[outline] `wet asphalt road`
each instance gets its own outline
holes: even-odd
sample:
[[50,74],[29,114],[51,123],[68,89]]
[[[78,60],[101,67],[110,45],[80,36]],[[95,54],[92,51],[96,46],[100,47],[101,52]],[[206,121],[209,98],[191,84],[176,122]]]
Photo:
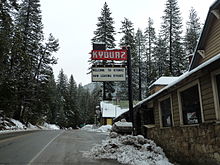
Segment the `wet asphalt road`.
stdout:
[[47,131],[30,131],[16,133],[6,134],[0,135],[0,165],[118,165],[117,161],[109,160],[93,160],[82,157],[82,151],[88,151],[94,144],[99,143],[107,136],[104,134],[92,132],[88,132],[80,130],[73,130],[67,131],[61,130]]

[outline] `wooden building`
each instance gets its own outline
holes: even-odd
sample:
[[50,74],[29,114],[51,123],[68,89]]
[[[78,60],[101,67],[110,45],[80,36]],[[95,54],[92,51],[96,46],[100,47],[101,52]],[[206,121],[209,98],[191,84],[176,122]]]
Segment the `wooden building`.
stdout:
[[188,71],[182,75],[172,83],[164,87],[141,102],[134,106],[134,126],[137,134],[142,134],[153,140],[164,149],[168,157],[175,161],[180,162],[180,164],[200,164],[211,165],[220,164],[220,0],[218,0],[210,7],[206,21],[197,46]]
[[123,109],[121,108],[117,105],[115,105],[107,101],[102,101],[101,103],[100,101],[101,115],[101,124],[104,125],[112,125],[113,123],[113,119],[118,117],[119,116],[123,113],[129,110],[127,109]]

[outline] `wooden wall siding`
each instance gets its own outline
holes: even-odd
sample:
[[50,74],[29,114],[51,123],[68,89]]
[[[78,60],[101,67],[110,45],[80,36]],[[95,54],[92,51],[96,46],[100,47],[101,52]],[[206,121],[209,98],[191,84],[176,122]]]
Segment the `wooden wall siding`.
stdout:
[[200,64],[201,63],[202,63],[206,61],[212,57],[220,53],[220,45],[219,47],[220,43],[220,20],[216,19],[215,19],[211,28],[208,34],[208,36],[206,40],[206,43],[204,49],[205,47],[205,58],[201,60]]
[[201,77],[200,80],[201,94],[202,98],[202,102],[204,118],[205,121],[215,120],[216,118],[214,103],[213,91],[212,89],[211,76],[208,72],[207,74]]
[[155,101],[154,102],[154,110],[155,124],[156,126],[160,126],[160,122],[159,111],[159,107],[158,106],[159,102],[157,100]]
[[179,126],[180,124],[180,116],[179,112],[178,99],[177,92],[176,91],[172,93],[172,102],[173,114],[174,126]]

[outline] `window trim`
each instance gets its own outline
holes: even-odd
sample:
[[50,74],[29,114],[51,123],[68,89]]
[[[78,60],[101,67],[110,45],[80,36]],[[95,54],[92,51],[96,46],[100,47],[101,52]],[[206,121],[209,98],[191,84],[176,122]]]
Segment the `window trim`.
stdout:
[[220,96],[218,96],[216,77],[218,75],[220,75],[220,69],[219,69],[217,70],[216,70],[211,73],[212,89],[213,89],[214,103],[215,108],[216,120],[220,120],[220,106],[219,101],[220,97],[219,99]]
[[[162,96],[159,100],[158,98],[158,102],[159,106],[158,104],[159,112],[160,127],[163,128],[170,128],[174,126],[173,111],[173,105],[172,107],[173,104],[172,99],[172,95],[170,94],[168,95],[167,95],[163,97]],[[165,127],[163,126],[162,117],[161,104],[160,103],[165,100],[169,98],[170,100],[170,102],[171,106],[170,104],[171,110],[172,119],[171,117],[172,120],[172,125],[169,127]]]
[[[201,118],[201,122],[204,123],[204,116],[202,102],[201,92],[200,83],[198,79],[194,81],[193,81],[177,90],[178,100],[179,113],[180,115],[179,114],[180,120],[180,124],[181,126],[186,125],[183,122],[183,115],[182,106],[181,97],[180,93],[192,87],[197,85],[198,86],[199,98],[200,104]],[[186,126],[192,125],[196,125],[194,124],[190,124]],[[199,122],[198,124],[200,124]]]

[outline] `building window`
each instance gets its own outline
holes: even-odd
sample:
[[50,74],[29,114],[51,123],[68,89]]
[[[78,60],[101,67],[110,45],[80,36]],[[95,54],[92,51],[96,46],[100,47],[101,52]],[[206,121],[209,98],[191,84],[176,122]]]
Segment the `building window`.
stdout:
[[213,89],[214,101],[215,106],[216,118],[218,120],[220,120],[220,69],[218,70],[217,70],[211,73],[212,77],[212,85]]
[[154,112],[153,108],[148,108],[148,109],[143,111],[144,125],[151,124],[155,124],[154,116]]
[[160,110],[161,114],[162,126],[165,127],[171,127],[172,125],[172,118],[171,107],[171,103],[170,98],[168,98],[160,102]]
[[188,89],[181,92],[180,93],[182,109],[183,124],[187,125],[201,123],[201,112],[200,101],[199,94],[198,85],[195,85],[195,86],[188,88]]

